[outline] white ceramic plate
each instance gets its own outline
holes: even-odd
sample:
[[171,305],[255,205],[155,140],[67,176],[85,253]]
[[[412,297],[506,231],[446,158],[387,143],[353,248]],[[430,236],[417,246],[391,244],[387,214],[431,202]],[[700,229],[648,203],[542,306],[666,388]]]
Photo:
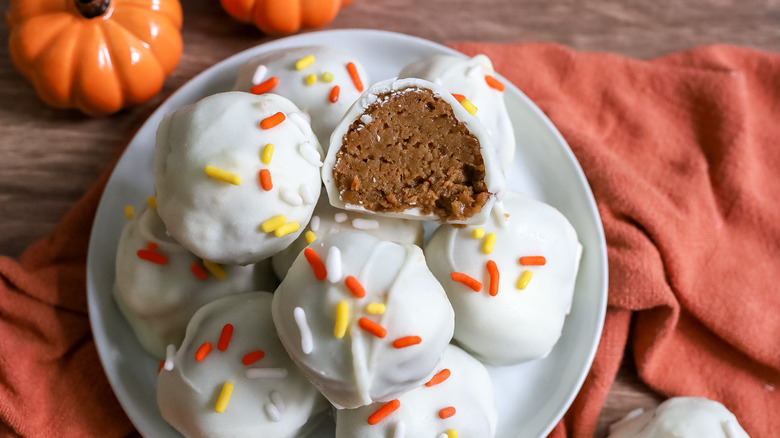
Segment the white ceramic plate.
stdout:
[[[338,30],[299,35],[274,41],[237,54],[203,72],[182,87],[155,111],[132,139],[109,180],[97,211],[90,239],[87,272],[87,288],[91,324],[100,357],[109,380],[121,404],[142,435],[153,437],[179,437],[178,433],[163,420],[157,408],[155,390],[158,361],[143,350],[112,298],[115,254],[121,230],[126,221],[122,213],[125,205],[141,205],[153,192],[151,165],[157,127],[164,114],[214,93],[231,90],[240,65],[252,56],[280,48],[307,45],[327,45],[343,50],[361,60],[374,82],[393,77],[408,63],[437,54],[459,54],[453,50],[426,40],[389,32],[364,30]],[[584,249],[571,312],[566,321],[561,339],[547,358],[512,367],[490,368],[499,412],[498,438],[545,437],[569,407],[589,370],[599,341],[605,313],[607,292],[607,258],[603,230],[591,190],[571,150],[545,115],[517,87],[507,82],[505,99],[519,143],[508,186],[555,206],[567,216],[577,230]],[[311,438],[334,437],[333,426],[327,425],[311,434]]]

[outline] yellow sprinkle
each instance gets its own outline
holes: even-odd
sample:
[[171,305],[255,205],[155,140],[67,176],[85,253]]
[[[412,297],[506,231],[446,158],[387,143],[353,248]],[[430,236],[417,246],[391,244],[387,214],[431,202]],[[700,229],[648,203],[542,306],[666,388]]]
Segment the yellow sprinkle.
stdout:
[[475,228],[472,232],[472,237],[476,238],[474,239],[479,239],[483,238],[485,233],[484,229],[480,228]]
[[229,382],[225,382],[223,386],[217,402],[215,408],[215,413],[222,413],[226,410],[227,406],[232,394],[234,385]]
[[483,248],[483,252],[486,254],[491,254],[496,240],[496,235],[493,233],[489,233],[485,239],[484,245]]
[[274,149],[274,145],[269,143],[264,146],[261,156],[261,159],[262,163],[266,164],[270,164],[273,155]]
[[379,315],[384,314],[386,309],[386,308],[385,304],[376,302],[371,302],[373,303],[369,303],[366,307],[366,312],[370,314]]
[[325,82],[329,83],[333,81],[334,77],[332,73],[328,72],[324,72],[322,75],[322,80]]
[[289,222],[274,230],[274,235],[278,238],[283,237],[287,235],[295,232],[299,230],[299,222]]
[[317,82],[317,76],[314,74],[309,74],[306,78],[305,80],[306,84],[310,86]]
[[458,438],[458,434],[457,430],[453,429],[450,429],[446,431],[447,438]]
[[315,58],[313,55],[309,55],[299,60],[295,63],[295,66],[296,70],[301,70],[311,65],[315,62]]
[[518,280],[516,285],[517,289],[524,290],[527,286],[529,283],[531,279],[533,274],[530,270],[523,271],[523,272]]
[[146,201],[150,208],[154,209],[155,211],[157,208],[157,204],[156,197],[152,196],[149,196]]
[[346,332],[348,323],[349,315],[349,310],[348,305],[346,301],[342,301],[338,303],[336,310],[336,316],[334,330],[334,336],[338,339],[343,338]]
[[134,216],[134,207],[129,205],[124,207],[124,214],[127,219],[132,219]]
[[226,272],[221,265],[216,263],[205,260],[203,260],[203,264],[206,269],[216,277],[221,280],[226,279]]
[[263,232],[268,232],[275,231],[286,223],[286,217],[283,215],[278,215],[262,223],[260,227]]
[[241,185],[241,178],[237,175],[215,167],[210,165],[205,167],[205,172],[208,176],[230,184],[237,185]]
[[314,232],[310,231],[308,231],[305,233],[305,237],[308,244],[310,244],[316,240],[318,238],[317,237]]
[[467,99],[463,99],[460,103],[471,115],[475,115],[477,112],[477,108]]

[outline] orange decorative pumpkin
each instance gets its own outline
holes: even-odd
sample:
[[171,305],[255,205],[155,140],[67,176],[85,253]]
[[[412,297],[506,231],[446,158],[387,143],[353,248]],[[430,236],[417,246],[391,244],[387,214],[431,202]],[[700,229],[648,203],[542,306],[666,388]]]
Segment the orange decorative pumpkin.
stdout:
[[9,48],[11,57],[17,69],[33,83],[39,96],[47,103],[56,107],[75,108],[92,115],[113,113],[124,107],[147,101],[161,90],[165,78],[174,70],[181,56],[182,42],[180,31],[182,20],[182,10],[178,0],[12,0],[7,16],[7,23],[10,31]]
[[232,16],[240,21],[255,24],[259,29],[268,34],[287,34],[296,32],[302,28],[307,28],[323,26],[331,22],[336,16],[340,9],[350,4],[354,0],[221,0],[222,7]]

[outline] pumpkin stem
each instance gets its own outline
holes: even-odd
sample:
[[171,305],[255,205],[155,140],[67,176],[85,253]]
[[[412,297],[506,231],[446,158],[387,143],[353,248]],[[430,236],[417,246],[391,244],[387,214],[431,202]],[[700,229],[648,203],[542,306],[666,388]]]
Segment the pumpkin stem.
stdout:
[[106,12],[110,4],[110,0],[74,0],[76,8],[78,9],[82,16],[89,19],[101,16]]

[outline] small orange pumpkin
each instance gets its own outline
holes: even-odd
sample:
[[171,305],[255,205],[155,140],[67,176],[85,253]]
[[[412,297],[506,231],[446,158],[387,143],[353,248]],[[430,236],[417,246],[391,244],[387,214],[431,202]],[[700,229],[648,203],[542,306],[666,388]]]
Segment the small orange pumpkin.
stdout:
[[40,97],[47,103],[56,107],[76,108],[90,115],[110,114],[127,106],[147,101],[161,90],[165,78],[176,68],[182,52],[182,41],[180,30],[182,23],[182,10],[178,0],[12,0],[7,16],[7,23],[10,31],[9,50],[14,65],[34,86]]
[[268,34],[287,34],[296,32],[302,28],[307,28],[323,26],[331,22],[336,16],[340,9],[350,4],[354,0],[221,0],[222,6],[228,13],[239,21],[255,24],[259,29]]

